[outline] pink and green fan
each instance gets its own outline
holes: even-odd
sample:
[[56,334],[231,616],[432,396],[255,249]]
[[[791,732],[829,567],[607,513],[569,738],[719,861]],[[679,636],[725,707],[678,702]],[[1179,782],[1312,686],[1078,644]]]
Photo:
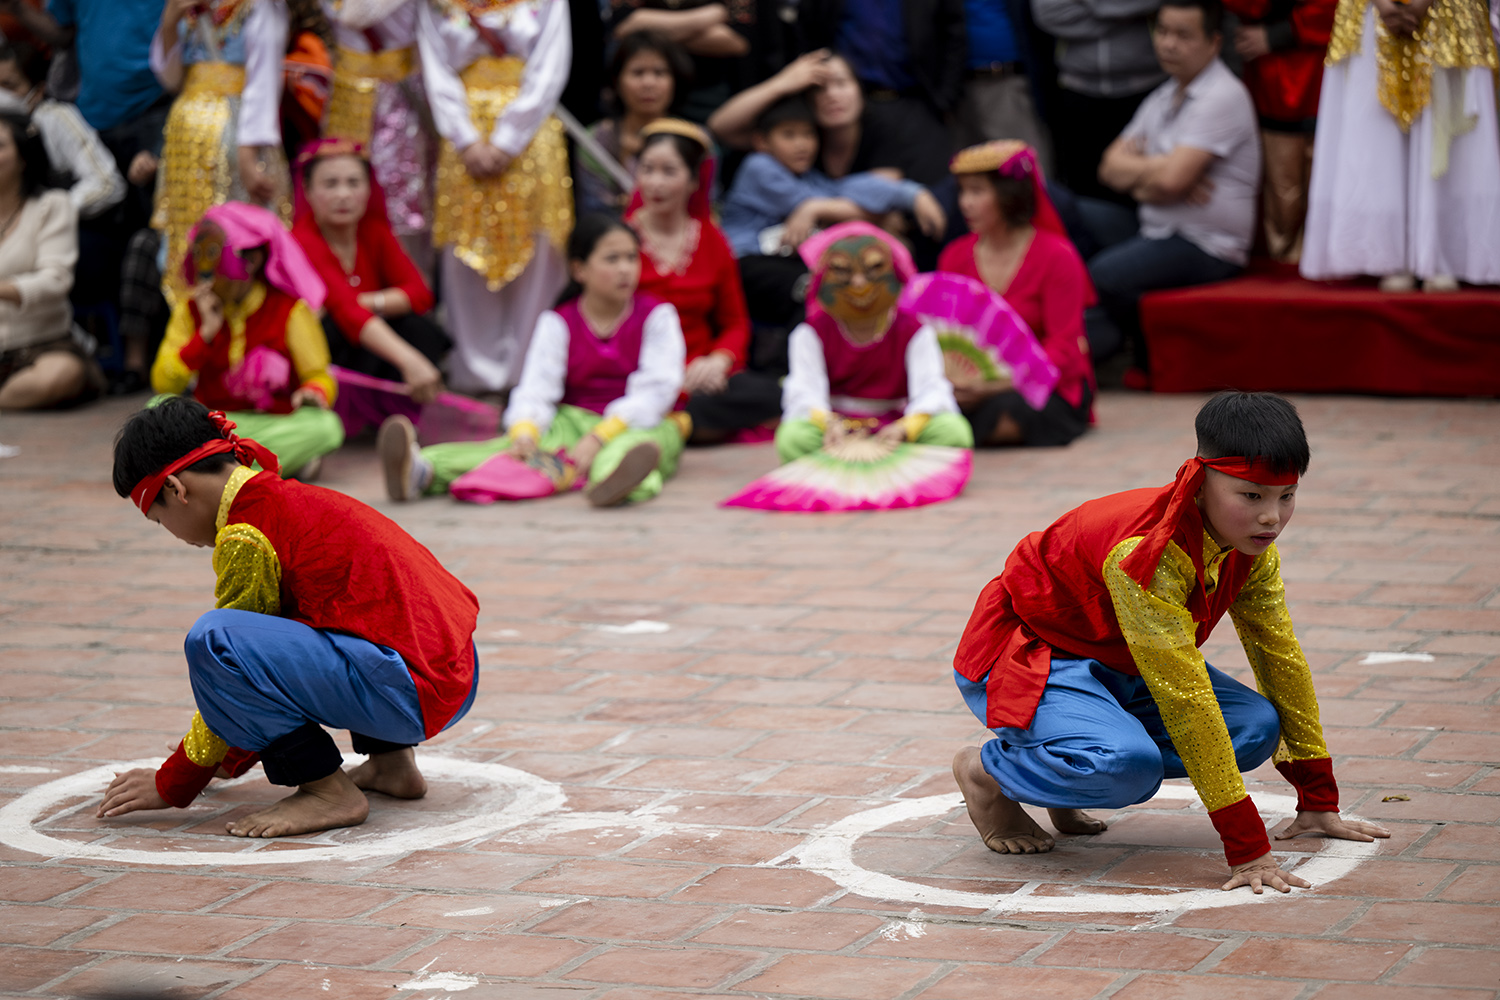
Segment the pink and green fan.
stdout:
[[969,449],[905,443],[893,445],[857,430],[841,441],[789,463],[751,483],[739,493],[723,501],[721,505],[767,510],[803,512],[882,510],[916,507],[954,499],[961,493],[972,471],[972,453]]
[[1007,378],[1031,407],[1040,411],[1057,385],[1060,374],[1024,320],[1004,299],[984,284],[969,277],[947,273],[918,274],[907,283],[900,298],[900,306],[918,315],[935,330],[944,354],[945,372],[954,385]]

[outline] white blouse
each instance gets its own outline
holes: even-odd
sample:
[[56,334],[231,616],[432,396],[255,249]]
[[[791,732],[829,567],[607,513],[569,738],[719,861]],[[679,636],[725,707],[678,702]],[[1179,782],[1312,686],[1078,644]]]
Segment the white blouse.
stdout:
[[[525,61],[519,95],[502,112],[488,141],[511,157],[521,154],[557,104],[567,83],[572,55],[569,10],[566,0],[535,0],[480,15],[480,22],[501,37],[507,53]],[[428,98],[438,133],[461,151],[481,138],[471,119],[466,92],[459,74],[476,60],[496,53],[475,31],[466,14],[441,18],[428,2],[419,6],[418,44]]]
[[12,282],[20,292],[20,305],[0,299],[0,352],[28,347],[67,335],[71,329],[72,313],[68,295],[73,283],[78,253],[77,214],[66,191],[49,190],[25,202],[11,228],[0,241],[0,280]]
[[[685,362],[685,344],[676,307],[664,302],[651,310],[645,321],[638,368],[627,377],[625,394],[605,406],[604,417],[617,417],[633,429],[654,428],[671,411],[681,391]],[[565,391],[570,335],[567,323],[559,314],[548,309],[539,318],[526,356],[520,381],[512,393],[504,417],[507,430],[519,421],[531,421],[543,435],[548,430]]]
[[830,396],[829,380],[821,340],[810,325],[802,322],[791,332],[789,343],[789,373],[783,384],[783,420],[807,419],[815,412],[874,416],[901,408],[904,415],[950,413],[959,412],[951,385],[946,376],[942,352],[934,329],[925,323],[908,343],[905,360],[909,396],[903,400],[869,400]]
[[[246,16],[241,29],[245,52],[245,82],[239,106],[237,145],[256,147],[277,146],[281,145],[280,112],[285,56],[289,30],[289,15],[284,0],[254,0],[254,5]],[[149,59],[151,68],[164,87],[170,78],[181,78],[184,40],[193,29],[193,22],[185,20],[179,25],[178,42],[170,52],[164,50],[159,29],[152,39]]]
[[322,0],[322,6],[333,32],[336,45],[349,50],[368,53],[372,49],[365,32],[372,31],[379,37],[383,50],[398,50],[411,47],[416,44],[419,7],[426,6],[425,0],[343,0],[342,4],[329,0]]

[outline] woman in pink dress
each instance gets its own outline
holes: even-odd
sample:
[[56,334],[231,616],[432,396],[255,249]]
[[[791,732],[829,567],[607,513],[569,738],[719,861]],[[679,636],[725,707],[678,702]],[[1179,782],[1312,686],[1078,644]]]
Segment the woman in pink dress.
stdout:
[[1084,309],[1096,300],[1086,269],[1048,199],[1032,148],[1016,140],[1003,140],[967,148],[954,157],[950,168],[960,183],[959,207],[971,232],[943,249],[937,269],[978,279],[1003,297],[1024,319],[1061,374],[1056,390],[1040,411],[1030,406],[1005,377],[954,385],[955,398],[973,427],[976,445],[1060,446],[1070,443],[1088,428],[1096,385],[1084,325]]

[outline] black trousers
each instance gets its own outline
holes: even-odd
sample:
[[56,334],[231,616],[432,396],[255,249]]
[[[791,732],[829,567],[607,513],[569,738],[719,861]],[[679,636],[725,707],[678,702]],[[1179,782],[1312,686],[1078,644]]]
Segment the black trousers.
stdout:
[[1062,182],[1077,195],[1094,197],[1133,205],[1130,198],[1106,187],[1099,182],[1097,175],[1105,150],[1120,135],[1150,91],[1119,97],[1097,97],[1059,88],[1057,109],[1053,120],[1060,125],[1054,131],[1056,170]]
[[[394,366],[362,347],[350,342],[331,317],[325,314],[323,324],[332,363],[359,373],[392,381],[402,381],[401,376]],[[436,365],[440,363],[452,347],[452,342],[444,329],[426,315],[409,314],[385,320],[398,335]]]
[[781,413],[781,380],[772,374],[753,371],[740,371],[729,377],[725,392],[713,395],[703,394],[689,396],[686,409],[693,421],[695,435],[700,431],[706,432],[705,437],[715,437],[759,426],[778,418]]

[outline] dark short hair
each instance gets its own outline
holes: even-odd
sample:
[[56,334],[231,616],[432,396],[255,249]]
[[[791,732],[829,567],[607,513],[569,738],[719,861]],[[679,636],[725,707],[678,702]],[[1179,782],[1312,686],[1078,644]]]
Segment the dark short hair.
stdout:
[[1034,186],[1030,179],[1008,177],[991,171],[987,176],[995,192],[997,206],[1002,219],[1009,228],[1016,229],[1030,224],[1036,215],[1037,204]]
[[21,188],[23,199],[28,200],[38,195],[45,190],[57,186],[54,170],[39,130],[28,115],[0,111],[0,123],[8,128],[22,163]]
[[681,106],[694,79],[694,70],[691,57],[683,47],[657,31],[648,29],[630,33],[619,41],[609,68],[609,78],[611,82],[610,112],[617,117],[626,113],[620,94],[619,81],[631,59],[643,52],[656,53],[663,58],[673,79],[674,88],[670,114]]
[[1222,34],[1224,15],[1222,0],[1161,0],[1161,7],[1188,8],[1196,8],[1202,12],[1203,31],[1207,37]]
[[[209,410],[201,402],[185,396],[172,396],[133,414],[121,428],[114,441],[113,486],[120,497],[129,497],[132,489],[144,479],[203,444],[223,436],[209,417]],[[226,452],[201,459],[182,471],[210,474],[240,462],[232,453]]]
[[805,122],[816,129],[817,125],[815,114],[807,99],[800,94],[793,94],[780,99],[764,110],[757,118],[754,125],[754,132],[762,134],[768,133],[779,125],[795,122]]
[[707,152],[701,144],[681,135],[665,132],[656,132],[644,138],[637,159],[653,146],[662,143],[670,144],[679,154],[693,178],[697,179],[700,167]]
[[43,83],[47,80],[51,62],[51,58],[38,49],[22,40],[11,40],[0,37],[0,62],[15,61],[21,72],[33,86]]
[[1198,412],[1195,422],[1198,456],[1208,459],[1238,456],[1267,462],[1276,473],[1305,473],[1310,463],[1310,450],[1304,427],[1293,404],[1279,395],[1263,392],[1223,391],[1212,397]]

